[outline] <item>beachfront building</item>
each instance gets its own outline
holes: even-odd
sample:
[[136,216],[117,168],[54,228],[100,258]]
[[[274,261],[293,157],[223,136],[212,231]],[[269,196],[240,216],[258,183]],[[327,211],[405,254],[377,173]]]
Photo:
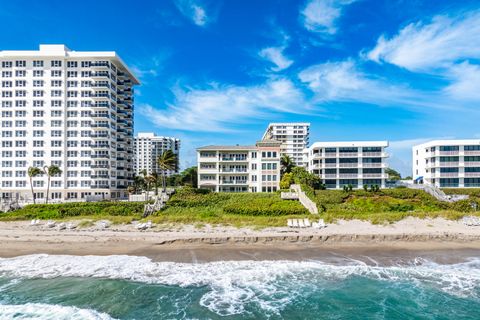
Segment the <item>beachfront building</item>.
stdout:
[[480,139],[471,139],[467,140],[437,140],[414,146],[413,149],[413,174],[414,182],[418,184],[427,184],[442,188],[457,188],[480,187]]
[[[133,86],[140,83],[115,52],[86,52],[72,51],[63,45],[40,45],[39,51],[0,51],[1,117],[0,190],[2,198],[32,199],[28,167],[59,166],[63,173],[51,178],[49,197],[57,200],[95,198],[127,198],[126,190],[132,179],[133,169]],[[44,174],[33,178],[33,188],[37,198],[46,198],[47,178]]]
[[279,190],[280,174],[280,142],[272,140],[264,140],[258,142],[253,146],[210,146],[202,147],[197,149],[198,172],[198,187],[218,192],[273,192]]
[[[141,132],[134,138],[134,172],[138,175],[145,170],[149,174],[162,172],[158,165],[157,158],[163,154],[165,151],[170,150],[179,157],[180,147],[180,139],[172,137],[158,136],[154,133],[150,132]],[[164,173],[168,176],[178,173],[178,165],[176,170],[170,170]]]
[[352,141],[350,142],[315,142],[312,146],[305,150],[306,156],[308,163],[308,171],[318,175],[327,188],[336,189],[341,189],[345,186],[351,185],[354,188],[361,188],[365,185],[377,185],[383,189],[389,176],[384,172],[387,167],[386,161],[389,155],[384,151],[388,146],[388,141]]
[[297,166],[305,166],[306,164],[303,157],[303,150],[309,146],[309,135],[310,123],[295,123],[270,123],[265,132],[262,139],[271,140],[282,142],[281,151],[281,155],[285,154],[289,156]]

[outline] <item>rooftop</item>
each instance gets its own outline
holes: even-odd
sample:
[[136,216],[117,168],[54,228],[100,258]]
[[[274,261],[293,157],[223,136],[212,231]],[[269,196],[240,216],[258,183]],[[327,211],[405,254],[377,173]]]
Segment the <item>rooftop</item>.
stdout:
[[221,145],[208,145],[210,146],[205,146],[197,148],[196,150],[199,151],[227,151],[246,150],[255,150],[257,146],[247,146],[235,145],[231,146]]
[[73,51],[63,44],[48,44],[50,45],[41,44],[38,50],[6,50],[0,51],[0,58],[19,58],[23,57],[28,58],[34,57],[69,58],[82,58],[105,59],[111,59],[118,63],[117,67],[128,74],[136,84],[140,84],[139,80],[117,54],[113,51]]
[[338,142],[316,142],[311,145],[309,149],[323,147],[388,147],[389,144],[388,141],[342,141]]
[[452,145],[456,146],[467,145],[480,145],[480,139],[450,139],[446,140],[434,140],[421,144],[419,144],[412,147],[415,148],[422,147],[435,146],[443,146]]

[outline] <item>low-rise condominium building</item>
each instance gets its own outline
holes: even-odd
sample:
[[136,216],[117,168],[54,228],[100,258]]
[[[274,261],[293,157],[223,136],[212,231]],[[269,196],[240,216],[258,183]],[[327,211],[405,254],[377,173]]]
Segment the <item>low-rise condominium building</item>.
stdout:
[[384,151],[388,146],[388,141],[352,141],[350,142],[317,142],[307,149],[305,151],[308,164],[308,171],[317,175],[321,178],[322,182],[327,188],[336,189],[340,189],[350,185],[354,188],[361,188],[365,185],[369,186],[376,185],[384,189],[388,176],[385,172],[387,165],[386,161],[388,154]]
[[470,139],[466,140],[437,140],[414,146],[413,149],[413,175],[414,183],[421,184],[427,184],[442,188],[476,188],[480,187],[480,139]]
[[197,149],[198,173],[198,188],[209,189],[216,192],[274,192],[279,190],[280,174],[280,142],[272,140],[265,140],[257,142],[255,146],[206,146]]

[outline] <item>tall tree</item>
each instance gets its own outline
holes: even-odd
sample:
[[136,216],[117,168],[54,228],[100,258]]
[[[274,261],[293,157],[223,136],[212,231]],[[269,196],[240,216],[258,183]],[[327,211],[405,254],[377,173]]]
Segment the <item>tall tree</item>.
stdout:
[[175,170],[178,166],[178,160],[177,156],[171,149],[165,151],[158,157],[157,162],[162,174],[162,182],[163,192],[166,192],[166,175],[167,171],[171,171]]
[[58,166],[54,165],[49,165],[51,166],[46,166],[42,169],[44,169],[44,173],[47,174],[47,179],[48,177],[47,183],[47,187],[46,202],[48,205],[49,195],[50,181],[52,176],[63,173],[62,172],[62,171]]
[[397,171],[391,168],[386,168],[385,171],[386,175],[387,173],[389,177],[389,180],[394,181],[402,180],[401,179],[401,174]]
[[183,185],[189,185],[194,188],[197,188],[198,184],[198,171],[196,166],[194,166],[184,170],[181,175],[182,177],[181,181]]
[[280,161],[281,169],[281,173],[282,177],[284,173],[290,173],[295,166],[294,162],[293,161],[289,155],[285,154],[284,153],[281,157]]
[[151,175],[149,175],[144,178],[146,186],[145,201],[148,201],[148,195],[151,185],[155,183],[156,182],[156,178]]
[[40,168],[36,167],[29,167],[28,170],[28,174],[30,182],[31,189],[33,201],[34,205],[36,202],[36,198],[33,187],[33,178],[37,176],[42,174],[42,170]]

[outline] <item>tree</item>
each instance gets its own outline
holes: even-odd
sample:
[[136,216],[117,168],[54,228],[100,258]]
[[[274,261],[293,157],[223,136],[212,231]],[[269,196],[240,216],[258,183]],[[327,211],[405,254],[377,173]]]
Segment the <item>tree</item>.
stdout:
[[155,183],[156,182],[156,178],[154,176],[150,175],[149,175],[144,178],[146,186],[145,195],[145,201],[148,201],[148,195],[151,185]]
[[158,157],[157,162],[160,169],[162,173],[162,180],[163,192],[166,192],[166,172],[169,170],[174,171],[178,166],[178,159],[177,155],[171,150],[169,149],[165,151]]
[[386,168],[385,171],[386,175],[387,173],[389,177],[389,180],[394,181],[402,180],[401,179],[401,174],[397,171],[391,168]]
[[133,179],[133,183],[134,193],[137,193],[143,189],[145,185],[145,182],[143,177],[138,175],[134,175]]
[[36,167],[29,167],[28,170],[28,174],[30,182],[31,189],[34,205],[36,202],[36,198],[33,187],[33,178],[37,176],[42,174],[42,170],[40,168]]
[[288,173],[283,174],[283,175],[280,182],[280,188],[282,189],[286,189],[290,188],[291,184],[293,184],[294,180],[292,172]]
[[316,175],[312,173],[309,173],[305,168],[301,167],[294,167],[292,170],[293,178],[295,183],[300,185],[304,184],[311,187],[312,188],[317,190],[321,188],[322,187],[321,178]]
[[295,166],[294,162],[293,161],[289,155],[285,154],[284,153],[281,157],[280,161],[281,169],[281,173],[282,177],[285,173],[290,173]]
[[62,173],[62,171],[58,166],[54,165],[49,165],[51,166],[44,166],[43,171],[44,169],[44,173],[47,174],[48,179],[47,182],[47,187],[46,202],[48,205],[49,193],[50,183],[51,177]]
[[197,188],[198,184],[198,170],[196,166],[194,166],[184,170],[181,174],[181,181],[182,185],[188,185],[192,187],[193,188]]

